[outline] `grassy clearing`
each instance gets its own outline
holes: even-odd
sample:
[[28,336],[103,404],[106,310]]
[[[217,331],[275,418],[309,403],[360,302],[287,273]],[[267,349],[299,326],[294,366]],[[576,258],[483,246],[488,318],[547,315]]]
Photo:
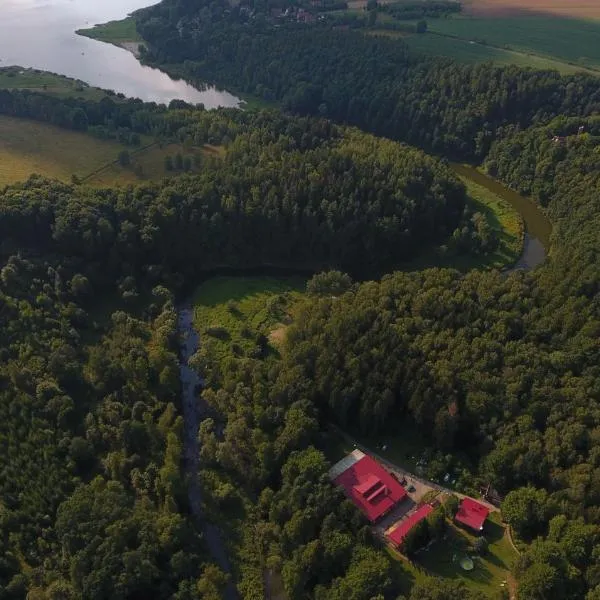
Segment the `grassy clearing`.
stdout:
[[191,163],[190,172],[197,172],[202,166],[206,157],[221,158],[224,154],[224,148],[215,146],[195,147],[185,147],[180,144],[170,144],[162,146],[155,144],[149,147],[131,151],[131,165],[124,167],[115,163],[108,164],[85,180],[86,184],[97,186],[106,186],[136,184],[142,181],[160,180],[165,177],[171,177],[181,174],[181,170],[167,170],[165,166],[165,160],[168,155],[173,159],[179,154],[184,158],[189,158]]
[[0,186],[25,180],[32,174],[35,173],[69,182],[73,173],[81,178],[105,164],[115,160],[123,146],[115,142],[97,139],[85,134],[66,130],[43,123],[25,120],[2,115],[0,119]]
[[[71,131],[43,123],[0,115],[0,186],[25,180],[34,173],[69,182],[75,174],[85,185],[102,186],[129,185],[148,180],[156,180],[180,174],[182,169],[166,170],[165,157],[170,156],[174,163],[177,154],[188,160],[189,171],[194,172],[202,168],[208,157],[221,158],[225,152],[224,147],[209,146],[201,147],[186,147],[180,144],[170,144],[163,146],[153,143],[150,137],[142,136],[142,147],[138,149],[124,146],[114,141],[98,139],[84,133]],[[130,153],[131,164],[125,168],[117,163],[118,154],[125,149]]]
[[117,45],[133,42],[143,42],[142,38],[137,31],[135,18],[129,17],[125,19],[117,21],[113,21],[103,24],[96,25],[91,28],[78,30],[76,33],[83,36],[100,41]]
[[269,342],[268,334],[291,322],[294,306],[303,296],[306,280],[300,277],[275,278],[271,277],[250,277],[215,277],[201,284],[194,294],[194,324],[201,337],[204,347],[210,346],[211,358],[221,361],[230,356],[249,355],[262,346],[267,353],[277,354],[277,347]]
[[588,20],[545,16],[516,16],[487,18],[463,17],[429,20],[430,31],[448,36],[452,36],[468,41],[482,42],[496,48],[517,51],[525,55],[532,54],[536,56],[590,69],[600,69],[600,22]]
[[523,249],[525,228],[521,216],[511,205],[493,192],[471,181],[464,180],[467,187],[469,203],[474,210],[483,214],[491,228],[495,231],[499,241],[499,246],[494,252],[483,255],[467,254],[456,254],[448,252],[446,244],[426,251],[403,265],[402,269],[407,271],[420,270],[428,268],[451,268],[465,272],[472,269],[502,269],[512,266],[520,257]]
[[[488,551],[484,556],[479,557],[471,549],[476,537],[452,524],[444,538],[433,543],[428,549],[420,551],[412,563],[407,562],[396,550],[389,549],[390,556],[403,565],[405,569],[410,571],[417,582],[428,576],[432,576],[463,581],[466,586],[489,597],[495,597],[502,588],[508,589],[511,581],[510,569],[517,556],[506,536],[505,530],[499,521],[498,513],[493,513],[485,526],[484,535],[489,544]],[[466,555],[474,559],[475,567],[472,571],[465,571],[460,567],[459,560]]]
[[524,240],[524,223],[518,212],[505,200],[490,190],[466,178],[461,178],[466,185],[470,203],[473,209],[483,214],[491,227],[495,232],[499,240],[499,246],[492,256],[486,257],[489,266],[494,266],[500,268],[515,263],[522,253]]
[[27,69],[16,66],[0,68],[0,89],[14,89],[27,90],[62,97],[69,97],[82,98],[87,100],[98,101],[107,96],[107,92],[101,89],[90,86],[83,82],[60,75],[34,69]]

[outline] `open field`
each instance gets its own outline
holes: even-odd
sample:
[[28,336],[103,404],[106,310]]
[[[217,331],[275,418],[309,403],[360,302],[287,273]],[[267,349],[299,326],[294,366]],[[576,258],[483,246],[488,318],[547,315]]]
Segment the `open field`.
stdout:
[[179,153],[184,158],[189,158],[191,162],[190,172],[198,171],[205,156],[222,157],[225,149],[210,146],[186,148],[179,144],[170,144],[163,146],[153,144],[148,147],[143,147],[138,150],[130,149],[131,163],[128,167],[123,167],[115,162],[105,165],[102,169],[85,179],[85,183],[96,186],[105,186],[134,184],[144,180],[156,180],[180,174],[181,170],[168,171],[165,167],[165,157],[170,156],[173,160]]
[[600,3],[596,0],[478,0],[463,0],[464,13],[480,16],[516,16],[531,13],[554,15],[578,19],[600,19]]
[[34,69],[27,69],[17,66],[0,68],[0,89],[20,89],[63,97],[76,97],[94,101],[98,101],[107,96],[107,92],[98,88],[92,87],[85,83],[60,75]]
[[[463,63],[474,64],[485,62],[492,62],[500,66],[513,65],[540,70],[552,69],[566,75],[581,72],[588,72],[596,75],[596,71],[550,58],[482,44],[468,40],[429,33],[425,35],[416,35],[404,36],[398,35],[390,37],[404,37],[406,42],[414,51],[433,56],[443,56]],[[392,34],[396,32],[386,32],[382,34],[388,33]]]
[[213,277],[199,286],[194,295],[194,324],[205,346],[210,346],[211,357],[219,361],[224,359],[229,355],[239,355],[256,351],[259,336],[263,336],[267,341],[267,352],[277,353],[277,343],[269,342],[269,334],[289,322],[294,303],[300,300],[305,287],[306,279],[299,277],[287,277],[283,278],[243,276],[239,277]]
[[[447,19],[433,19],[429,21],[429,28],[431,32],[488,45],[496,48],[516,51],[526,56],[529,54],[590,69],[600,69],[600,22],[545,16],[520,16],[516,17],[459,17]],[[523,64],[523,58],[518,63]]]
[[24,180],[34,173],[60,179],[64,181],[70,181],[73,174],[83,177],[101,166],[116,159],[123,146],[115,142],[97,139],[85,134],[62,129],[46,124],[1,115],[0,120],[0,186]]
[[[187,148],[179,144],[169,144],[162,147],[153,143],[151,138],[142,135],[142,148],[128,148],[114,141],[97,139],[93,136],[60,128],[44,123],[0,115],[0,186],[25,180],[34,173],[68,182],[75,176],[83,183],[96,186],[108,186],[134,184],[144,180],[158,180],[181,173],[182,169],[169,171],[165,167],[165,159],[167,155],[174,159],[178,153],[187,161],[191,172],[201,168],[206,156],[221,158],[225,149],[211,146]],[[117,163],[118,154],[125,149],[129,152],[131,164],[125,168]]]

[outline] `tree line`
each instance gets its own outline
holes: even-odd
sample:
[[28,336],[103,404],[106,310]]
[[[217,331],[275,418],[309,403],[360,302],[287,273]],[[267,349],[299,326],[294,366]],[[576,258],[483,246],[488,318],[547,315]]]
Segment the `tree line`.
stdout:
[[279,103],[288,110],[304,114],[322,115],[337,121],[349,123],[376,134],[404,141],[453,158],[481,160],[486,156],[494,140],[515,128],[522,129],[559,115],[591,115],[600,108],[600,95],[595,77],[586,75],[560,76],[556,71],[535,71],[512,67],[496,67],[489,65],[460,65],[444,59],[427,58],[413,54],[401,39],[366,35],[359,31],[341,29],[333,23],[317,23],[311,26],[293,23],[276,26],[258,12],[251,18],[242,4],[233,8],[226,2],[186,2],[179,0],[167,0],[136,14],[137,28],[150,46],[143,59],[194,82],[210,82]]

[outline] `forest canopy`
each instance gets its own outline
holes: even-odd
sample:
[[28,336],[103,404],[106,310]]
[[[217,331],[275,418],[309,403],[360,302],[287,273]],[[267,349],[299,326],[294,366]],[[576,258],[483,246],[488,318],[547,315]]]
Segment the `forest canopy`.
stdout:
[[[101,189],[35,178],[0,191],[0,383],[0,598],[223,598],[232,580],[243,599],[264,598],[267,570],[278,574],[289,599],[478,598],[461,584],[427,580],[411,588],[354,509],[328,481],[327,434],[329,424],[372,435],[387,435],[398,422],[415,426],[439,459],[440,469],[455,467],[466,489],[491,482],[504,495],[505,518],[525,547],[513,570],[527,599],[600,597],[600,325],[598,248],[600,244],[599,89],[595,78],[483,66],[469,67],[412,56],[401,42],[328,27],[273,26],[269,20],[248,16],[267,12],[262,5],[229,9],[222,2],[168,0],[137,15],[139,30],[150,45],[144,60],[165,65],[192,79],[231,84],[309,117],[224,110],[210,112],[177,102],[164,106],[108,97],[97,103],[0,90],[0,111],[135,144],[141,134],[182,143],[224,147],[223,158],[208,159],[199,172],[136,187]],[[218,362],[207,345],[192,361],[207,376],[202,396],[210,413],[200,426],[200,482],[208,494],[202,510],[226,532],[232,573],[219,569],[189,506],[179,377],[176,300],[209,271],[225,266],[243,269],[263,265],[326,273],[313,278],[277,356],[258,330],[244,329],[250,350],[235,348]],[[334,122],[342,122],[455,157],[480,159],[491,174],[539,202],[554,223],[549,259],[534,272],[472,271],[464,275],[448,268],[394,273],[401,262],[447,237],[464,220],[465,190],[443,160]]]

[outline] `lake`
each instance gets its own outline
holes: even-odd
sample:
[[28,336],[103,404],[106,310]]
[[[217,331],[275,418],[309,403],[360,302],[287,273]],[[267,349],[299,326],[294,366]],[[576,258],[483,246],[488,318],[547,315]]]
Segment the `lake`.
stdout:
[[210,88],[201,91],[183,81],[174,80],[159,70],[141,65],[131,53],[121,48],[76,35],[75,30],[126,17],[131,12],[149,5],[152,0],[0,0],[0,66],[16,65],[51,71],[84,81],[94,86],[121,92],[127,96],[140,98],[145,101],[168,102],[173,99],[180,99],[193,103],[202,103],[208,108],[223,106],[231,107],[239,105],[239,99],[227,92]]

